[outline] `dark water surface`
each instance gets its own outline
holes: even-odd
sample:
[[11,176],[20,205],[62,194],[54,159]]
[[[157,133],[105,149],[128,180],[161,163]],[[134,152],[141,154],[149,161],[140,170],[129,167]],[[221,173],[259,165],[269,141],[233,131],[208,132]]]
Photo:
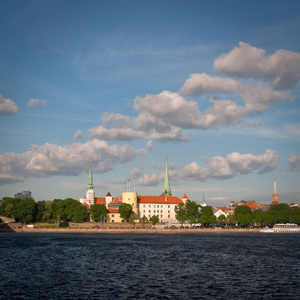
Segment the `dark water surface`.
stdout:
[[281,234],[239,233],[237,234],[188,234],[184,235],[112,234],[0,234],[0,299],[6,299],[296,299],[300,299],[300,234]]

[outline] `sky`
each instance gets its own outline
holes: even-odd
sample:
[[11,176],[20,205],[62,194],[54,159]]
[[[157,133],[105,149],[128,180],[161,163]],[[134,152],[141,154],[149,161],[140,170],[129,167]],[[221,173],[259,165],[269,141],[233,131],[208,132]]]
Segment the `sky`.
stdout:
[[172,194],[180,198],[186,193],[190,199],[199,203],[204,195],[207,204],[218,206],[229,205],[229,201],[250,200],[267,204],[271,203],[275,178],[280,202],[300,203],[300,104],[300,1],[226,1],[179,1],[175,0],[151,1],[112,0],[108,1],[48,0],[41,1],[5,0],[0,3],[0,197],[13,197],[18,191],[31,190],[35,201],[71,198],[78,199],[86,195],[89,167],[91,162],[96,197],[104,197],[109,191],[115,198],[127,190],[127,183],[130,178],[130,189],[141,195],[158,195],[162,194],[165,162],[168,158]]

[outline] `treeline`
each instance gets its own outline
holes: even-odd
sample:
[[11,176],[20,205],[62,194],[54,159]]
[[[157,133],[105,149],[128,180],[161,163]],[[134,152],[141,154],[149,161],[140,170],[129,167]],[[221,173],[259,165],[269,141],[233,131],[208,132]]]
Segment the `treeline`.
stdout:
[[52,223],[64,221],[81,222],[85,221],[87,217],[87,208],[76,200],[69,198],[62,200],[63,199],[45,200],[36,202],[33,198],[28,198],[24,199],[4,197],[0,202],[0,215],[10,218],[13,218],[17,222],[28,224],[34,222]]
[[243,227],[256,226],[272,226],[278,223],[293,223],[300,224],[300,208],[296,207],[290,207],[286,204],[282,203],[283,204],[272,205],[267,211],[255,210],[253,213],[248,206],[237,206],[235,209],[234,214],[227,217],[220,215],[217,219],[214,214],[212,208],[209,206],[202,207],[193,201],[187,200],[186,204],[180,204],[175,207],[176,219],[182,224],[186,223],[195,224],[200,223],[204,228],[214,224],[225,225],[232,227],[239,226]]

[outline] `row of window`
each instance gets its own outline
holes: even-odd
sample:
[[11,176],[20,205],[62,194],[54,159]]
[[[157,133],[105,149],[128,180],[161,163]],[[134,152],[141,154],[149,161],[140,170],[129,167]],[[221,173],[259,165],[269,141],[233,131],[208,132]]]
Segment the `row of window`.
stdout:
[[[161,220],[163,219],[163,215],[160,216]],[[143,217],[146,217],[145,213],[144,215],[143,213]],[[149,213],[148,217],[150,218],[151,216]],[[170,219],[170,215],[168,215],[168,219]],[[159,216],[158,214],[157,216]]]
[[[159,208],[159,206],[160,205],[154,205],[154,208],[157,208],[155,207]],[[148,206],[150,209],[151,205],[151,204],[149,204]],[[143,207],[145,208],[146,206],[144,203]],[[162,204],[160,207],[162,208],[163,206]],[[170,205],[168,205],[168,208],[170,208]]]

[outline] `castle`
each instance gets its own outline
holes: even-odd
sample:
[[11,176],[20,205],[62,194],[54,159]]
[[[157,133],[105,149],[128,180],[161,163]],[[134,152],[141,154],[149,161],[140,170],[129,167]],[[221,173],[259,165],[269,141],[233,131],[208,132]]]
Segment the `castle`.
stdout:
[[151,196],[149,195],[145,196],[139,195],[135,192],[123,192],[121,197],[117,197],[113,198],[109,191],[106,196],[101,198],[95,196],[92,177],[92,168],[90,164],[89,179],[86,197],[80,199],[79,201],[89,209],[91,205],[98,204],[105,204],[107,211],[107,222],[124,222],[118,211],[119,206],[123,203],[131,204],[134,218],[137,221],[144,216],[149,218],[155,215],[159,217],[160,222],[164,222],[173,223],[177,222],[176,218],[175,209],[176,205],[184,203],[188,200],[188,198],[185,193],[181,199],[171,194],[168,166],[168,162],[166,158],[164,182],[163,190],[161,196]]

